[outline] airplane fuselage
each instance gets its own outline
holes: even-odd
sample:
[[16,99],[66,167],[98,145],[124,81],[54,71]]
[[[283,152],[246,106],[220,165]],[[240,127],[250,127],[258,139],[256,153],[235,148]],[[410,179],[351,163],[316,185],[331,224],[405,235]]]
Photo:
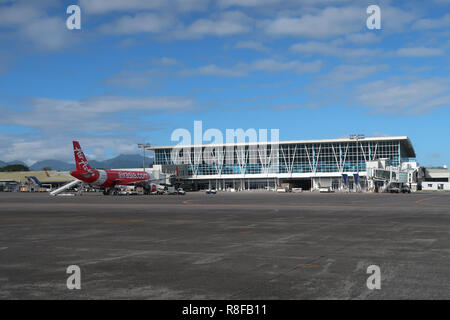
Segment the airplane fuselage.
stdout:
[[117,185],[128,185],[133,183],[137,183],[141,181],[146,181],[150,180],[150,176],[147,172],[141,171],[133,171],[111,170],[98,170],[89,168],[89,169],[81,171],[76,170],[71,172],[72,176],[88,184],[100,187],[106,188],[113,187]]

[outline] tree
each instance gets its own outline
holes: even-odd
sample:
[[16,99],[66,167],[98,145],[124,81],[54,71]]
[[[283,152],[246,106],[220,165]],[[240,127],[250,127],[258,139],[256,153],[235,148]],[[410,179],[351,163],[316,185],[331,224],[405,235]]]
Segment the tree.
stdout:
[[4,168],[0,168],[0,172],[12,172],[25,171],[29,171],[29,169],[27,166],[20,164],[11,164],[13,165],[9,165],[2,167]]

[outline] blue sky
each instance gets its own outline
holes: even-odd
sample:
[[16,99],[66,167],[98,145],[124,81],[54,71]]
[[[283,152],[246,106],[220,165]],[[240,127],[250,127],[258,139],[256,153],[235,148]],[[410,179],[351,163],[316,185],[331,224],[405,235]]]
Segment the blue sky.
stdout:
[[[0,0],[0,160],[7,161],[18,159],[30,163],[44,159],[72,160],[71,141],[78,138],[90,158],[103,159],[122,153],[138,153],[137,143],[145,141],[155,145],[175,144],[169,139],[173,130],[181,127],[192,131],[194,120],[203,120],[203,128],[234,129],[280,129],[280,140],[337,138],[360,132],[367,136],[406,135],[410,137],[421,164],[428,166],[450,165],[450,0],[410,1],[286,0],[157,0],[149,1],[127,0],[17,1]],[[66,7],[75,3],[81,7],[81,30],[68,30]],[[373,3],[381,7],[381,30],[368,30],[366,8]]]

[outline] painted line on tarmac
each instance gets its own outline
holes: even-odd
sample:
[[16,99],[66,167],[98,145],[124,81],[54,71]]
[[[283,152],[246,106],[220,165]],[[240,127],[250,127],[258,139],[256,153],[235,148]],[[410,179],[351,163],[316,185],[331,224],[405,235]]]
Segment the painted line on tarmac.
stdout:
[[429,198],[419,199],[421,200],[416,200],[415,203],[418,204],[428,200],[430,200],[438,198],[439,197],[427,197]]

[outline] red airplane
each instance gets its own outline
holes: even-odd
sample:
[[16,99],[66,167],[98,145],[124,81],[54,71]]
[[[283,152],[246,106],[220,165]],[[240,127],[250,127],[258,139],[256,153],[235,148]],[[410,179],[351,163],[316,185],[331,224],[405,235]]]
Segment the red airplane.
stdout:
[[73,141],[73,145],[76,167],[76,171],[71,171],[71,175],[87,184],[101,188],[105,194],[117,194],[116,186],[134,185],[143,187],[146,193],[152,191],[156,191],[157,187],[155,183],[151,183],[151,177],[147,172],[143,171],[108,170],[97,170],[91,168],[82,150],[78,141]]

